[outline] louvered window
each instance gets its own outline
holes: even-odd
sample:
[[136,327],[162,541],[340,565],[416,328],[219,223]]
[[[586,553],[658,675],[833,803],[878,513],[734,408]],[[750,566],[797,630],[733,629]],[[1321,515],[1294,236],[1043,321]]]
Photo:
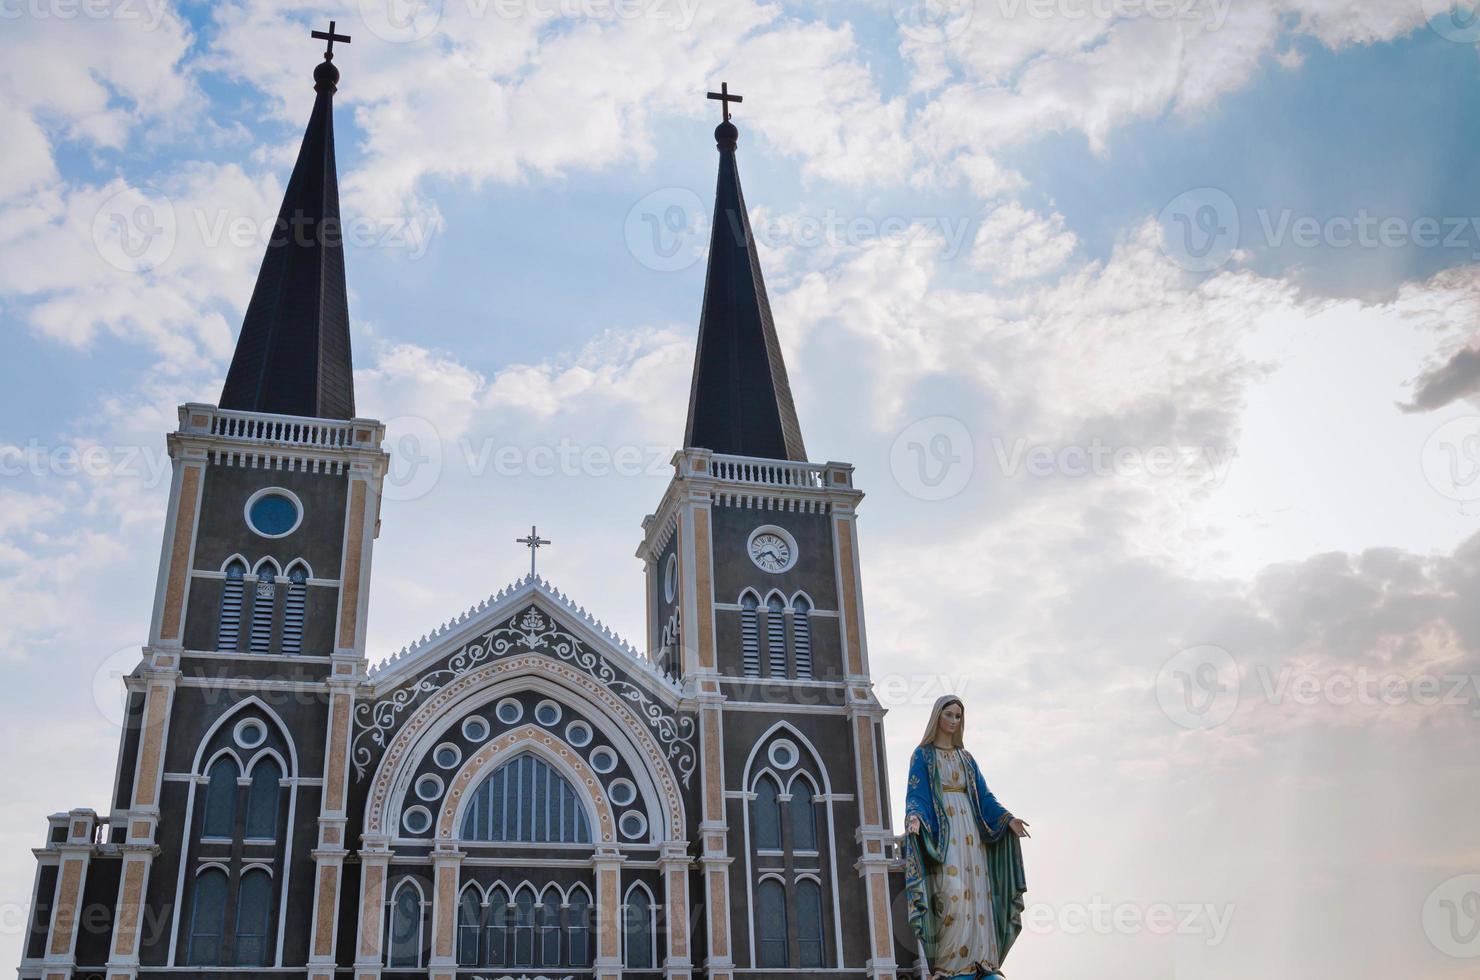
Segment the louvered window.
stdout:
[[226,570],[218,619],[218,631],[216,649],[220,651],[235,652],[239,645],[244,584],[245,565],[240,562],[233,562]]
[[254,599],[252,609],[249,648],[251,652],[265,653],[270,652],[276,591],[274,574],[270,568],[264,565],[259,570],[254,592]]
[[793,638],[797,677],[809,679],[812,675],[812,661],[810,635],[810,604],[805,598],[798,596],[793,603]]
[[285,596],[282,647],[282,652],[286,654],[296,654],[301,652],[306,600],[306,571],[300,566],[289,571],[289,585]]
[[767,602],[767,634],[770,677],[783,677],[787,675],[785,642],[784,601],[778,596],[773,595]]
[[760,676],[760,659],[758,613],[758,600],[753,594],[747,593],[741,599],[741,634],[744,672],[746,676]]

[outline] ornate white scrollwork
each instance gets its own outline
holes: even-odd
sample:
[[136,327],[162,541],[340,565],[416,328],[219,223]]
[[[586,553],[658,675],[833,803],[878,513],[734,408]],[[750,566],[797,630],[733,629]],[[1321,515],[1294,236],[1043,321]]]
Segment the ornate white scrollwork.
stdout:
[[445,666],[422,675],[411,683],[374,702],[360,702],[355,709],[356,728],[352,756],[357,780],[364,780],[378,748],[384,750],[406,710],[455,679],[483,665],[513,654],[543,653],[561,660],[590,676],[636,711],[651,731],[686,787],[698,761],[694,741],[696,726],[694,717],[677,715],[651,699],[643,689],[619,674],[603,656],[591,649],[532,605],[467,644],[449,658]]

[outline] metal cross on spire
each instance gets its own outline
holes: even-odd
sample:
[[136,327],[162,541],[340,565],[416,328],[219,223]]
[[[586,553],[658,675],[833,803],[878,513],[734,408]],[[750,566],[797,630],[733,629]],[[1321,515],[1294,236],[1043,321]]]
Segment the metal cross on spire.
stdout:
[[551,544],[550,540],[539,537],[536,527],[532,524],[529,536],[517,539],[516,542],[524,545],[530,549],[531,565],[530,576],[534,576],[536,572],[536,560],[537,550],[540,546]]
[[333,44],[337,41],[347,44],[351,42],[350,36],[335,33],[336,22],[331,19],[328,31],[312,31],[311,36],[316,39],[326,40],[326,48],[324,54],[325,61],[333,60]]
[[730,108],[730,103],[739,103],[743,101],[743,96],[729,94],[727,82],[722,84],[720,93],[711,92],[707,93],[707,99],[721,101],[722,105],[724,122],[729,122],[731,117]]

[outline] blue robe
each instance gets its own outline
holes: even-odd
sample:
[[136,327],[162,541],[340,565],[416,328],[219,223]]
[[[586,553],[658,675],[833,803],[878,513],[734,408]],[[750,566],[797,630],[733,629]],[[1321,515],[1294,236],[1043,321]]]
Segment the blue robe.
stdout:
[[[911,925],[929,958],[936,956],[935,941],[940,929],[940,910],[933,907],[928,871],[948,860],[949,820],[942,803],[935,748],[920,745],[911,756],[906,799],[906,819],[917,815],[922,823],[920,833],[905,835],[906,891]],[[987,854],[993,916],[999,954],[1003,959],[1021,930],[1026,886],[1020,842],[1008,827],[1014,816],[1001,805],[987,787],[978,765],[968,752],[960,750],[972,777],[967,780],[967,791]]]

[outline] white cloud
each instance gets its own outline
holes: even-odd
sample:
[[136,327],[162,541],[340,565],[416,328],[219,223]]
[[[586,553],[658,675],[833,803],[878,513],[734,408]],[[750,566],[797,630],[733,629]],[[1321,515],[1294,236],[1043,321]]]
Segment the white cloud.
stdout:
[[1004,280],[1034,279],[1057,270],[1067,261],[1077,246],[1077,237],[1065,227],[1063,216],[1057,213],[1044,217],[1015,202],[1008,202],[992,210],[980,223],[975,239],[971,258],[974,265],[994,273]]

